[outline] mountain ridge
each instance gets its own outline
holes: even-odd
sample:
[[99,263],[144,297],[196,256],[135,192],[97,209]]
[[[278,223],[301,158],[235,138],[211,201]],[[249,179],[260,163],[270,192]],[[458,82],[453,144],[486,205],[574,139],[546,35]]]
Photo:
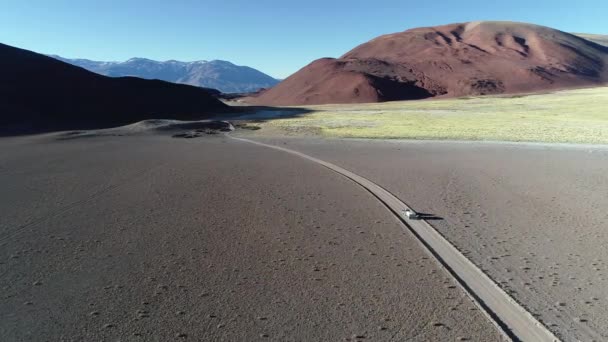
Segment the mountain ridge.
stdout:
[[48,55],[51,57],[86,69],[99,74],[112,77],[133,76],[148,79],[158,79],[174,83],[186,84],[200,87],[216,89],[225,93],[241,93],[254,92],[264,88],[269,88],[279,83],[278,80],[251,67],[237,65],[231,62],[223,60],[215,60],[179,61],[175,60],[159,61],[141,57],[133,57],[123,62],[117,61],[98,61],[81,58],[67,58],[56,55]]
[[572,34],[601,45],[606,46],[608,47],[608,35],[603,34],[599,34],[579,33],[572,33]]

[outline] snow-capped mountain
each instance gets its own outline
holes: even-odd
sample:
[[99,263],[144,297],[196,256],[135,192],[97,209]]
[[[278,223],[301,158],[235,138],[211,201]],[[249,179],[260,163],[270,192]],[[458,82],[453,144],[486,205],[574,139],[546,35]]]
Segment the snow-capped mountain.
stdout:
[[172,60],[166,61],[157,61],[144,58],[132,58],[124,62],[105,62],[82,59],[69,59],[54,55],[52,57],[103,75],[114,77],[127,76],[133,76],[148,79],[159,79],[172,82],[217,89],[225,93],[240,93],[257,91],[262,88],[268,88],[276,85],[279,81],[255,69],[245,66],[238,66],[230,62],[221,60],[184,62]]

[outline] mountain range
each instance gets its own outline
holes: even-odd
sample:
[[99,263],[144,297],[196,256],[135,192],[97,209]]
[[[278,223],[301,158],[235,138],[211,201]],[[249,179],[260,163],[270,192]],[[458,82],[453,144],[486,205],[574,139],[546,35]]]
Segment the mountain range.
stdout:
[[[531,24],[508,22],[469,22],[430,27],[423,27],[381,36],[356,47],[339,58],[324,58],[314,61],[272,88],[243,99],[245,103],[270,106],[368,102],[493,94],[509,94],[608,84],[608,47],[600,44],[605,37],[595,35],[591,37],[595,42],[551,28]],[[61,60],[0,43],[0,126],[19,127],[24,125],[43,130],[63,128],[68,124],[72,128],[117,125],[145,119],[165,118],[180,119],[202,119],[237,110],[218,100],[218,91],[203,87],[218,88],[225,92],[253,91],[279,82],[253,69],[221,61],[180,62],[176,61],[159,62],[136,57],[123,63],[82,60]]]
[[603,85],[608,82],[608,47],[574,35],[547,27],[517,22],[479,21],[411,29],[406,31],[380,36],[356,47],[339,58],[324,58],[314,61],[272,88],[247,100],[252,104],[265,105],[299,105],[341,103],[353,103],[419,99],[431,97],[450,97],[533,92],[554,89]]
[[99,74],[112,77],[131,76],[147,79],[157,79],[177,83],[216,89],[224,93],[242,93],[253,92],[276,85],[280,81],[255,69],[245,66],[239,66],[227,61],[220,60],[184,62],[174,60],[164,61],[157,61],[144,58],[132,58],[123,62],[106,62],[83,59],[70,59],[55,55],[49,56]]

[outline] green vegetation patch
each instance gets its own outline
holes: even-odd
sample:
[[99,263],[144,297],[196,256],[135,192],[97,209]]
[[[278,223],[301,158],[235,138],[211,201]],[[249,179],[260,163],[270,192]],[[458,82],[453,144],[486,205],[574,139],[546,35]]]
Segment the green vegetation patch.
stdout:
[[576,143],[608,143],[608,87],[553,92],[545,94],[473,97],[454,99],[394,102],[367,104],[329,105],[305,107],[312,112],[298,117],[278,119],[256,124],[263,128],[259,133],[296,135],[301,134],[311,134],[333,137],[360,138],[429,139],[480,140]]

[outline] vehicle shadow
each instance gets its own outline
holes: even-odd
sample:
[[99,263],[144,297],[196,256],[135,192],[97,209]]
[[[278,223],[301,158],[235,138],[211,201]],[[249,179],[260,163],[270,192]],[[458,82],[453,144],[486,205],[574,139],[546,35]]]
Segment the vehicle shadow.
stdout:
[[417,212],[419,219],[426,220],[443,220],[443,218],[435,215],[434,214]]

